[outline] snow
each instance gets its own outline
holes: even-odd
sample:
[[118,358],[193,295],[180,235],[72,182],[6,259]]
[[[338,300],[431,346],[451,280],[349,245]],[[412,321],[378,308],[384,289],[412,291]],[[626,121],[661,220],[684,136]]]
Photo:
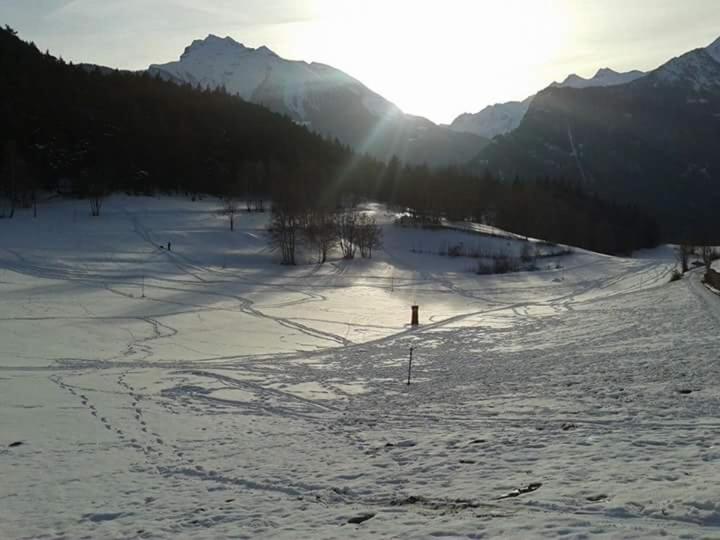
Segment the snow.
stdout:
[[526,113],[532,101],[532,97],[520,102],[510,102],[492,105],[475,114],[464,114],[455,119],[451,125],[452,130],[472,133],[489,138],[512,131],[519,126]]
[[[481,277],[466,270],[472,259],[443,257],[430,253],[447,242],[479,243],[486,250],[518,247],[519,238],[477,235],[474,231],[407,229],[392,225],[394,215],[375,205],[367,207],[384,226],[386,248],[370,261],[333,261],[323,266],[281,267],[264,243],[267,214],[241,214],[232,233],[217,200],[112,197],[98,218],[91,218],[82,200],[42,204],[37,220],[27,210],[0,222],[0,499],[3,538],[165,538],[574,537],[639,538],[716,536],[720,522],[717,445],[720,384],[716,350],[720,300],[701,285],[697,271],[668,284],[675,262],[670,248],[644,252],[629,260],[579,251],[541,263],[540,271]],[[410,304],[420,304],[421,327],[409,328]],[[405,385],[409,347],[414,351],[412,385]],[[423,254],[410,251],[418,241],[428,248]],[[173,251],[158,248],[171,240]]]
[[224,87],[229,93],[238,95],[249,101],[265,103],[273,99],[279,99],[298,122],[304,122],[309,120],[306,108],[312,106],[314,93],[329,91],[340,88],[353,88],[364,95],[364,101],[372,114],[400,114],[399,109],[383,98],[371,92],[355,79],[341,71],[323,64],[283,59],[265,46],[255,49],[247,47],[229,37],[221,38],[212,34],[203,40],[196,40],[187,48],[178,61],[150,66],[150,72],[170,75],[172,79],[212,88]]

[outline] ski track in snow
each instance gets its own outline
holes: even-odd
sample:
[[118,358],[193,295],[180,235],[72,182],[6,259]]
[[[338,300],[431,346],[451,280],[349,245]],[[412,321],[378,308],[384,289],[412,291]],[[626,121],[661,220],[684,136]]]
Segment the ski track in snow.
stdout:
[[[1,533],[7,538],[438,537],[711,537],[720,534],[720,489],[717,482],[720,391],[717,353],[720,299],[702,286],[697,271],[669,285],[673,261],[661,252],[639,259],[619,259],[580,252],[538,273],[478,277],[463,271],[463,262],[412,254],[403,247],[404,232],[386,225],[386,251],[375,261],[335,262],[291,270],[275,266],[262,242],[262,224],[242,215],[234,237],[209,203],[116,198],[104,207],[98,232],[89,218],[76,225],[83,241],[50,230],[21,216],[0,225],[17,229],[0,240],[0,421]],[[423,324],[415,330],[405,325],[409,303],[420,302]],[[406,386],[408,350],[414,348],[413,383]],[[174,251],[159,249],[171,237]],[[61,205],[54,217],[69,215]]]

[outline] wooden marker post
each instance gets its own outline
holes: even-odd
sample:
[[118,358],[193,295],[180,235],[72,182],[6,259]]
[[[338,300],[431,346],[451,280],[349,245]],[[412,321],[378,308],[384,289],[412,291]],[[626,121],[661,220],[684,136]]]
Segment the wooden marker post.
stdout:
[[411,325],[414,326],[418,326],[419,324],[419,306],[414,304],[411,308],[412,310]]

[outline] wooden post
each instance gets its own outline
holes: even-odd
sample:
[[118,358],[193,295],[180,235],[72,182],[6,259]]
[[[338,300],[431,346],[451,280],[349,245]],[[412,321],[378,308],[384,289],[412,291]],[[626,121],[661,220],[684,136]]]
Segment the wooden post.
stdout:
[[417,305],[413,305],[411,309],[412,309],[411,325],[414,326],[418,326],[419,324],[419,306]]
[[411,383],[411,374],[413,355],[413,347],[411,346],[409,350],[409,359],[408,372],[408,376],[407,385],[409,386]]

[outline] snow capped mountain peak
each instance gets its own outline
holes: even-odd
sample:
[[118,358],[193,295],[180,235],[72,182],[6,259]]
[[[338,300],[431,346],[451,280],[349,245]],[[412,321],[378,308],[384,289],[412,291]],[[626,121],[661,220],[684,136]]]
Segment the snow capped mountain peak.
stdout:
[[466,113],[461,115],[453,121],[450,127],[455,131],[473,133],[484,137],[491,138],[497,135],[507,133],[517,128],[528,109],[532,100],[532,96],[521,102],[510,102],[497,104],[490,106],[475,114]]
[[228,52],[231,53],[242,53],[254,50],[249,48],[229,37],[222,38],[214,34],[210,34],[204,39],[197,39],[193,41],[191,45],[186,48],[180,59],[196,54]]
[[280,58],[278,55],[266,46],[261,46],[256,49],[248,47],[228,36],[223,38],[213,34],[209,34],[205,39],[198,39],[193,41],[191,45],[186,48],[180,59],[182,61],[193,57],[197,57],[205,62],[209,58],[217,56],[242,56],[250,54],[255,54],[261,56]]
[[284,115],[318,133],[335,138],[361,151],[387,160],[395,154],[404,161],[413,163],[456,164],[467,162],[475,156],[487,141],[467,134],[459,134],[426,119],[406,114],[389,101],[346,73],[331,66],[319,63],[284,59],[265,46],[254,48],[248,47],[230,38],[210,34],[206,38],[193,41],[177,61],[149,66],[148,72],[177,83],[203,88],[221,88],[230,93]]
[[276,53],[267,47],[263,45],[256,49],[254,51],[260,54],[263,54],[271,56],[279,57]]
[[[489,138],[510,132],[518,127],[528,110],[534,95],[521,102],[510,102],[489,106],[475,114],[464,114],[455,119],[450,128],[456,131],[473,133]],[[592,78],[586,79],[576,74],[571,74],[561,83],[554,82],[551,86],[556,87],[583,88],[612,86],[630,83],[646,74],[637,70],[624,73],[617,72],[609,68],[600,68]]]
[[198,41],[202,41],[210,43],[225,43],[231,45],[238,45],[242,46],[242,44],[236,41],[229,36],[223,38],[214,34],[210,34],[203,40],[196,40]]
[[581,85],[588,80],[578,75],[573,73],[567,76],[565,80],[561,83],[553,83],[553,85],[558,86],[569,87],[573,87],[576,85]]
[[614,70],[610,68],[600,68],[596,73],[593,78],[593,79],[597,79],[602,78],[616,76],[620,74]]
[[[230,37],[221,37],[211,34],[204,39],[194,40],[177,61],[159,65],[151,65],[149,70],[169,79],[212,88],[223,87],[229,92],[240,96],[247,100],[268,104],[275,103],[275,108],[301,122],[308,120],[305,108],[309,93],[353,86],[366,90],[359,82],[342,72],[329,66],[283,59],[265,45],[255,48],[248,47]],[[388,102],[384,102],[380,108],[384,110],[395,108]]]
[[720,38],[716,40],[705,49],[711,57],[718,62],[720,62]]
[[365,87],[358,81],[341,71],[323,64],[286,60],[264,45],[256,48],[247,47],[231,38],[210,34],[204,39],[194,40],[177,61],[159,65],[151,65],[149,71],[171,80],[212,88],[223,87],[229,92],[249,101],[261,103],[306,125],[312,125],[311,117],[322,108],[319,104],[332,92],[350,92],[359,99],[367,112],[375,116],[396,115],[402,112],[394,105]]
[[559,87],[581,88],[613,86],[617,85],[626,84],[645,75],[643,72],[636,70],[622,73],[606,67],[599,69],[593,77],[589,79],[584,78],[575,74],[571,74],[561,83],[553,83],[552,86]]

